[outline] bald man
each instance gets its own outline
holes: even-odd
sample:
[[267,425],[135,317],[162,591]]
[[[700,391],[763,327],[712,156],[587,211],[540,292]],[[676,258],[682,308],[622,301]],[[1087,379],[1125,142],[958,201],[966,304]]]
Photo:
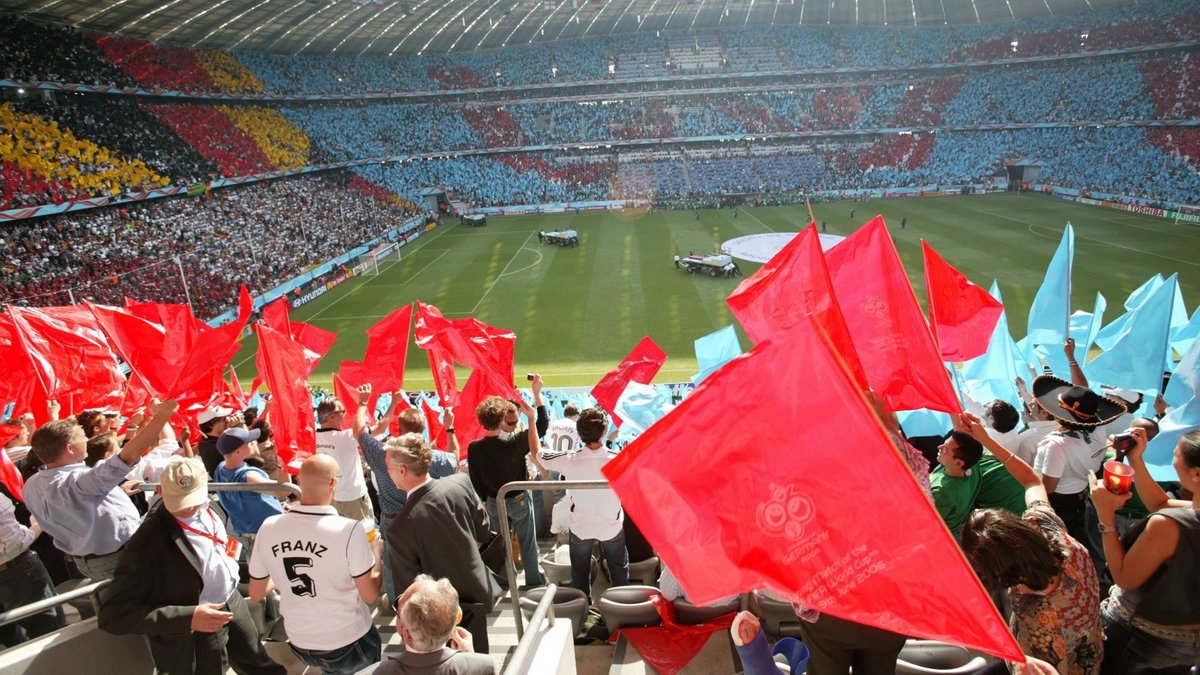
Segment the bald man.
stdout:
[[381,636],[371,620],[370,605],[379,598],[382,579],[382,558],[373,527],[369,534],[363,523],[340,516],[332,505],[340,468],[335,458],[317,453],[304,461],[298,474],[302,493],[300,505],[281,515],[267,519],[260,528],[249,566],[251,600],[260,600],[275,587],[279,588],[281,612],[291,648],[304,664],[321,669],[323,674],[353,673],[381,660]]

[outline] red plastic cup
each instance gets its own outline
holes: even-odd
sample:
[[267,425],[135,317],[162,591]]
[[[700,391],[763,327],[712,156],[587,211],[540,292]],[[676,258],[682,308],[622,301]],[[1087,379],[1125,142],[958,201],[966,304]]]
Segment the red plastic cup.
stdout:
[[1130,466],[1118,461],[1109,461],[1104,463],[1104,487],[1109,491],[1118,495],[1124,495],[1132,490],[1134,479],[1134,471]]

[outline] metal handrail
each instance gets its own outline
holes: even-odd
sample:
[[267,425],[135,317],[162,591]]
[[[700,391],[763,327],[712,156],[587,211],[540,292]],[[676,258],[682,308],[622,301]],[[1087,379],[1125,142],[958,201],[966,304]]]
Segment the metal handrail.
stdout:
[[[297,498],[301,498],[301,490],[299,486],[292,483],[266,482],[262,483],[208,483],[207,490],[214,492],[286,492]],[[160,483],[140,483],[135,489],[147,492],[152,492],[159,487]]]
[[0,614],[0,627],[35,615],[44,611],[86,596],[91,596],[91,602],[96,613],[99,614],[99,603],[97,593],[111,584],[111,580],[102,580],[73,590],[1,613]]
[[[554,601],[558,586],[552,583],[547,585],[543,596],[529,620],[530,626],[538,626],[544,619],[548,621],[549,626],[553,627],[555,622]],[[533,647],[537,633],[532,631],[527,635],[522,635],[504,670],[502,675],[515,675],[521,672],[525,661]]]
[[511,546],[507,545],[511,540],[511,531],[508,524],[507,514],[506,495],[511,492],[528,490],[549,491],[564,489],[611,489],[609,482],[605,480],[558,480],[554,481],[515,481],[504,484],[497,493],[497,512],[506,555],[506,571],[509,584],[509,590],[518,638],[523,638],[523,623],[520,608],[518,587]]

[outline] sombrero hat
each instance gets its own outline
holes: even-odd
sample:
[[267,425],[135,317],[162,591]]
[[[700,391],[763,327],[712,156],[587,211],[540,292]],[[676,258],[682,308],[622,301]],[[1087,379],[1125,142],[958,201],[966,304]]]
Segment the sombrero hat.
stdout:
[[1051,415],[1060,421],[1079,426],[1094,428],[1108,424],[1127,412],[1126,406],[1121,402],[1109,397],[1101,395],[1085,387],[1080,387],[1052,375],[1041,375],[1032,382],[1032,392],[1039,404]]

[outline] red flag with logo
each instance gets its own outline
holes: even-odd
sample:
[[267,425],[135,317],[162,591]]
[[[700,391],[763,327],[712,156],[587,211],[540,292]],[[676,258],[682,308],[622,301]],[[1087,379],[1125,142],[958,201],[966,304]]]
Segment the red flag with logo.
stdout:
[[618,399],[630,382],[649,384],[666,360],[668,355],[647,335],[638,344],[616,368],[605,375],[591,390],[591,394],[603,409],[611,414],[616,425],[622,424],[620,418],[613,412]]
[[[815,321],[805,316],[793,327],[760,344],[704,380],[694,392],[605,466],[604,472],[627,512],[680,582],[690,601],[699,605],[755,589],[766,589],[829,615],[898,633],[961,645],[1020,662],[1022,652],[939,515],[873,413],[845,364]],[[710,422],[717,419],[738,419],[739,434],[713,434]],[[765,382],[805,383],[782,396]],[[848,496],[842,476],[868,488]]]
[[363,361],[373,387],[379,391],[395,391],[402,388],[409,342],[412,305],[408,304],[394,311],[366,330],[368,341]]
[[891,411],[926,408],[951,413],[961,412],[961,407],[898,254],[882,218],[878,216],[826,253],[830,276],[836,296],[871,388],[881,395]]
[[741,283],[727,299],[727,304],[753,342],[761,342],[777,332],[790,327],[802,316],[812,316],[822,327],[846,362],[857,382],[865,389],[868,384],[840,307],[834,293],[816,225],[811,224],[792,239],[761,268]]
[[297,473],[300,463],[315,451],[315,430],[313,405],[308,386],[304,346],[264,324],[260,324],[256,327],[259,340],[257,361],[265,383],[274,397],[274,403],[269,414],[278,455],[281,462],[290,473]]
[[969,281],[967,277],[944,260],[926,241],[922,240],[925,278],[931,332],[943,360],[960,362],[975,358],[986,353],[990,340],[1003,309],[1003,305],[982,288]]

